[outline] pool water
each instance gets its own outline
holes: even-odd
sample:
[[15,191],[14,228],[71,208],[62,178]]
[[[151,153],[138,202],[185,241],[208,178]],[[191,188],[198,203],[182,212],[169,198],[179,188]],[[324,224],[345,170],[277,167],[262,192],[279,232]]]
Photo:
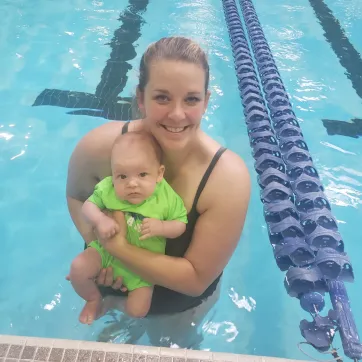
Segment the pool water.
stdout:
[[[46,1],[0,0],[0,171],[0,225],[3,249],[0,255],[0,334],[8,334],[98,341],[105,327],[113,329],[110,339],[113,343],[129,342],[146,345],[159,345],[144,330],[142,323],[122,319],[122,323],[114,323],[114,317],[108,315],[90,327],[81,325],[77,319],[83,303],[65,280],[71,260],[84,246],[68,214],[65,193],[68,160],[76,144],[85,133],[110,119],[95,116],[98,103],[80,107],[84,114],[68,114],[76,109],[69,107],[73,100],[71,91],[90,99],[96,95],[130,97],[135,91],[140,56],[149,43],[162,37],[177,34],[194,38],[207,50],[210,58],[212,99],[202,125],[203,129],[222,144],[242,156],[251,172],[253,187],[249,212],[239,245],[224,273],[219,299],[197,327],[199,337],[176,346],[215,351],[305,359],[296,345],[303,340],[299,331],[299,320],[310,317],[300,308],[298,301],[288,296],[283,285],[284,274],[277,268],[269,242],[235,74],[233,60],[221,0],[88,1],[84,0],[53,2]],[[358,330],[362,332],[362,309],[358,307],[362,289],[361,236],[359,229],[362,214],[362,140],[341,134],[329,135],[321,120],[326,119],[349,122],[352,118],[362,118],[362,102],[355,85],[358,81],[358,69],[345,70],[331,46],[334,34],[326,34],[311,5],[314,1],[296,0],[291,4],[285,0],[266,1],[255,0],[254,3],[312,155],[324,185],[354,268],[356,282],[347,286]],[[121,16],[130,4],[144,7],[144,11],[138,11],[140,33],[128,47],[119,71],[124,77],[115,85],[104,70],[108,59],[112,59],[111,46],[117,47],[117,29],[128,24],[126,18]],[[362,53],[362,3],[358,0],[325,0],[326,4],[338,20],[356,51]],[[46,88],[52,91],[50,97],[39,97]],[[322,358],[310,349],[306,348],[307,352]],[[338,335],[334,342],[340,348]]]

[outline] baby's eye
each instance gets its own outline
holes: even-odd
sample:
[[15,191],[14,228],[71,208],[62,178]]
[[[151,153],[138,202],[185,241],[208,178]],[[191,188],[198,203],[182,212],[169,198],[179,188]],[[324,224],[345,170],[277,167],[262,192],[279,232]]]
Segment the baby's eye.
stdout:
[[122,179],[126,179],[127,176],[123,174],[122,173],[119,177]]
[[147,173],[146,172],[142,172],[141,174],[140,172],[140,177],[146,177],[147,175]]

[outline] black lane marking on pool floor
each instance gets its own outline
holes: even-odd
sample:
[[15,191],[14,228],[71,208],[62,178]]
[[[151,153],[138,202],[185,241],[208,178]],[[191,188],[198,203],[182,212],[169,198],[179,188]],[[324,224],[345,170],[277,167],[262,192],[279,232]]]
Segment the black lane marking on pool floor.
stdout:
[[[361,54],[355,49],[342,28],[339,21],[335,17],[330,9],[323,0],[309,0],[312,7],[324,31],[324,35],[326,39],[330,44],[340,63],[346,70],[346,76],[351,82],[358,96],[362,99],[362,61]],[[355,138],[362,136],[362,119],[352,119],[352,123],[337,120],[323,119],[323,123],[329,135],[342,135]]]
[[68,112],[68,114],[79,115],[86,115],[114,120],[129,120],[132,116],[132,97],[118,97],[123,90],[128,80],[127,72],[133,67],[128,62],[136,57],[136,52],[134,42],[140,38],[141,34],[141,27],[144,22],[142,15],[146,10],[149,0],[129,0],[129,3],[125,11],[121,13],[118,20],[123,24],[114,32],[114,36],[109,44],[111,48],[111,54],[102,73],[100,82],[96,88],[95,94],[65,90],[53,89],[46,89],[39,94],[33,104],[33,106],[54,106],[68,108],[77,108],[77,110]]
[[341,135],[353,138],[359,138],[359,136],[362,136],[362,119],[358,118],[353,118],[351,123],[343,121],[327,119],[322,119],[323,124],[327,130],[328,135]]

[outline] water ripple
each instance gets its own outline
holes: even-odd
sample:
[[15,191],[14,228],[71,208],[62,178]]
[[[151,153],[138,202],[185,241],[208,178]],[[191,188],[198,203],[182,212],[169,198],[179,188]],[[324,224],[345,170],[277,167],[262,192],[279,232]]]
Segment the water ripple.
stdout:
[[240,309],[244,309],[250,312],[256,309],[256,301],[251,297],[246,298],[245,296],[242,296],[240,299],[238,293],[233,289],[235,288],[231,288],[231,293],[229,293],[229,295],[234,304]]
[[[278,68],[284,71],[291,71],[298,70],[300,66],[296,63],[302,58],[304,52],[300,45],[296,43],[290,42],[289,41],[285,43],[279,42],[272,42],[272,40],[269,44],[271,49],[273,53],[274,58],[278,61]],[[296,64],[289,63],[290,60]],[[289,66],[286,65],[288,62]]]
[[4,139],[6,141],[10,140],[14,135],[6,132],[0,132],[0,139]]
[[[216,322],[208,321],[203,325],[202,329],[205,333],[217,336],[217,335],[222,336],[227,336],[226,340],[227,342],[231,342],[235,340],[235,339],[239,333],[237,328],[233,322],[228,321],[220,322]],[[223,330],[223,333],[220,333],[219,330]]]
[[345,150],[342,148],[332,144],[328,142],[319,142],[323,145],[327,147],[329,147],[336,150],[346,154],[356,155],[355,153]]
[[281,5],[281,7],[285,8],[287,11],[292,12],[297,12],[304,11],[306,7],[304,6],[299,6],[285,5]]
[[362,173],[354,169],[343,166],[328,167],[324,166],[319,172],[322,178],[327,180],[325,186],[326,194],[331,203],[337,205],[337,206],[359,208],[362,203]]
[[62,294],[59,293],[55,294],[54,299],[49,303],[45,304],[42,308],[45,310],[46,310],[50,311],[56,307],[56,305],[61,303],[61,295]]
[[346,185],[341,184],[337,184],[332,181],[326,186],[326,194],[331,203],[336,205],[345,207],[350,206],[357,209],[362,203],[362,192],[355,189]]
[[284,27],[276,28],[275,27],[274,32],[280,39],[285,40],[293,40],[297,39],[302,38],[304,34],[303,31],[296,29],[291,26],[287,27]]
[[328,87],[326,85],[322,83],[311,79],[308,79],[304,76],[297,79],[297,84],[302,88],[298,89],[297,87],[296,91],[299,92],[304,91],[302,92],[307,92],[314,91],[319,93],[319,92]]

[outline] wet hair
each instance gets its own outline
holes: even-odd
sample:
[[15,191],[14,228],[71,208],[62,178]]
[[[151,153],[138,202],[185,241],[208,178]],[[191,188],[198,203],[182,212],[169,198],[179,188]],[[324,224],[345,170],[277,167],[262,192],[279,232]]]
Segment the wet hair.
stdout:
[[131,131],[133,132],[128,132],[124,134],[119,135],[114,142],[112,152],[113,157],[113,150],[116,146],[121,144],[126,145],[131,148],[132,144],[140,147],[145,147],[148,145],[154,152],[154,156],[157,160],[158,163],[162,164],[162,151],[160,145],[152,135],[144,131]]
[[201,47],[195,42],[190,39],[179,36],[177,37],[165,37],[149,45],[142,57],[140,62],[139,77],[139,83],[138,88],[142,93],[149,79],[149,66],[152,61],[159,60],[169,60],[189,62],[201,66],[205,72],[205,93],[207,92],[209,83],[209,66],[207,56]]

